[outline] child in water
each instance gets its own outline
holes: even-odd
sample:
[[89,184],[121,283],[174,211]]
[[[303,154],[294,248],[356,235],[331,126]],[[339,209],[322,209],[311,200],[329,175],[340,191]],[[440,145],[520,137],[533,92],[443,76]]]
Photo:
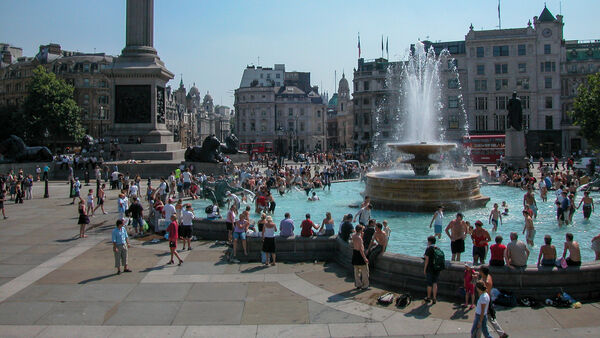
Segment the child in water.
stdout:
[[501,207],[501,208],[505,209],[504,210],[502,213],[502,215],[506,216],[507,214],[508,216],[509,210],[508,206],[506,202],[507,201],[503,201]]

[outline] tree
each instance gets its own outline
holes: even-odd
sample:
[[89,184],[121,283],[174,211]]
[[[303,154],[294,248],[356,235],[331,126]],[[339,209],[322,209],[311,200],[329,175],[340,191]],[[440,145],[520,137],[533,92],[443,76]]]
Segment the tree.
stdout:
[[23,105],[24,139],[27,144],[36,144],[43,145],[56,144],[58,140],[79,142],[84,135],[84,131],[80,121],[80,110],[73,98],[74,88],[63,80],[56,77],[54,73],[49,72],[42,66],[38,66],[33,72],[33,77],[28,87],[28,95]]
[[0,121],[3,121],[0,124],[0,142],[6,138],[10,135],[13,134],[22,138],[24,134],[24,125],[21,110],[15,105],[8,105],[4,106],[0,106]]
[[587,76],[587,83],[579,86],[577,96],[574,101],[574,110],[568,113],[574,119],[574,124],[581,127],[580,133],[594,149],[600,147],[600,73]]

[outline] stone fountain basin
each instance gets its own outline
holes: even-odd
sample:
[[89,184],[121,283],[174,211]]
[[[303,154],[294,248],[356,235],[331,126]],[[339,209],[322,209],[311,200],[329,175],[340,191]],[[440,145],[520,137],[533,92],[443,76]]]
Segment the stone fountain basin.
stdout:
[[456,144],[452,143],[388,143],[387,146],[391,148],[405,153],[409,153],[419,157],[448,151],[456,148]]

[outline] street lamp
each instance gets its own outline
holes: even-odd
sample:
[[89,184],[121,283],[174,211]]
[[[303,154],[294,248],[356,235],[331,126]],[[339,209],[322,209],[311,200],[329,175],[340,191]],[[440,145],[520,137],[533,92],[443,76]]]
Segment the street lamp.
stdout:
[[102,138],[103,136],[103,121],[105,118],[104,106],[100,106],[99,111],[98,118],[100,121],[100,128],[99,137]]
[[278,139],[277,143],[278,143],[277,149],[278,163],[280,166],[282,165],[283,149],[281,137],[285,134],[285,132],[281,126],[279,126],[276,131],[277,137],[278,135]]
[[294,130],[291,126],[288,130],[289,145],[288,154],[288,160],[292,160],[293,146],[293,140]]

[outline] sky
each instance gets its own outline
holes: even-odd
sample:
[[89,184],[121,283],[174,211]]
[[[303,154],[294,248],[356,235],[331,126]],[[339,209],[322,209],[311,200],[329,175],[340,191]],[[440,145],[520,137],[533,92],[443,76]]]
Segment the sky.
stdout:
[[[233,106],[233,92],[239,85],[244,68],[248,65],[271,67],[276,63],[285,63],[287,71],[311,71],[311,82],[331,94],[336,91],[335,70],[338,82],[343,71],[350,81],[358,59],[357,36],[360,32],[362,57],[369,59],[380,57],[382,36],[389,41],[389,55],[392,60],[403,59],[410,44],[418,40],[443,41],[463,40],[471,23],[476,30],[498,28],[498,0],[457,0],[451,1],[377,0],[246,0],[155,0],[154,45],[160,57],[175,77],[169,84],[177,88],[182,75],[187,90],[194,82],[202,94],[209,91],[216,104]],[[104,52],[111,55],[119,55],[125,43],[125,0],[0,0],[0,41],[22,48],[25,56],[34,56],[41,44],[58,43],[65,50],[88,52]],[[569,40],[600,39],[600,27],[597,23],[600,4],[599,0],[502,0],[500,8],[502,28],[514,28],[525,27],[528,21],[542,12],[545,2],[554,16],[561,13],[564,17],[564,39]]]

